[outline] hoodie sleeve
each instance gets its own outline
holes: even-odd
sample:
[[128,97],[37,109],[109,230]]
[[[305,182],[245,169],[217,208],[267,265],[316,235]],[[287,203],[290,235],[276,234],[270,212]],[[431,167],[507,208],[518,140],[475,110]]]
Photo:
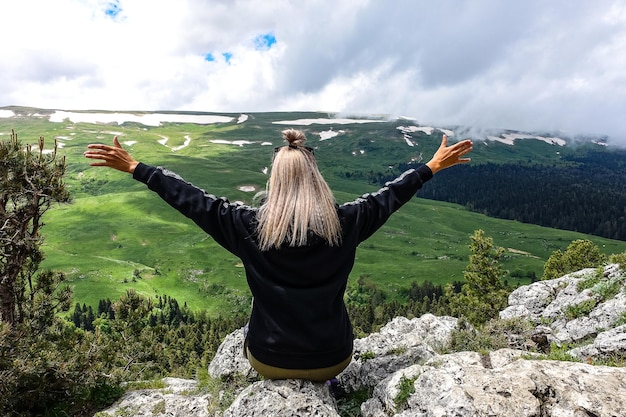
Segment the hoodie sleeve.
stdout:
[[231,203],[225,198],[212,195],[186,181],[175,173],[160,167],[154,167],[139,162],[133,174],[133,178],[147,185],[149,189],[158,194],[164,201],[197,224],[203,230],[214,238],[216,242],[237,256],[238,243],[240,234],[237,230],[235,218],[238,212],[243,206]]
[[356,230],[358,242],[360,243],[368,238],[381,227],[382,227],[392,214],[411,199],[423,185],[427,181],[433,177],[433,173],[428,166],[423,165],[416,169],[410,169],[402,174],[394,180],[385,184],[383,188],[374,193],[364,195],[355,201],[347,203],[342,206]]

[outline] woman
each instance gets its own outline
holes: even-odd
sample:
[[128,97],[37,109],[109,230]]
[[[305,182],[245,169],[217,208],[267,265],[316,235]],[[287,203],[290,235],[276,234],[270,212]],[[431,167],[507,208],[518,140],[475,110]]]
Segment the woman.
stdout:
[[463,157],[472,150],[472,141],[466,140],[448,147],[445,134],[438,150],[426,165],[407,171],[378,191],[342,205],[336,205],[330,189],[318,170],[313,150],[305,146],[305,135],[300,131],[290,129],[282,133],[288,145],[276,148],[265,202],[257,209],[213,196],[185,181],[172,172],[138,162],[114,139],[114,145],[90,144],[84,157],[100,160],[90,165],[110,167],[131,174],[173,207],[191,219],[222,246],[240,258],[245,268],[247,281],[254,299],[246,341],[246,353],[251,366],[260,374],[271,379],[306,379],[314,381],[325,381],[338,375],[350,362],[353,348],[353,332],[343,300],[349,274],[354,264],[357,246],[382,226],[393,213],[411,198],[437,171],[471,160]]

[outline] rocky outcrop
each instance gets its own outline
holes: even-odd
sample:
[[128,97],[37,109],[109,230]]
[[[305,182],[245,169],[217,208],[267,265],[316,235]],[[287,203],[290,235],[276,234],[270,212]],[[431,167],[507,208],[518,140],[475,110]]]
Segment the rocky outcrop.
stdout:
[[588,358],[599,358],[610,357],[613,355],[619,355],[626,356],[626,325],[622,325],[607,331],[600,332],[591,344],[577,348],[572,349],[569,351],[571,355],[582,360]]
[[452,317],[437,317],[431,314],[426,314],[421,317],[409,320],[403,317],[397,317],[378,331],[364,338],[355,340],[353,359],[340,376],[341,382],[344,388],[349,391],[354,391],[375,386],[392,373],[418,363],[423,363],[436,355],[434,347],[438,347],[446,344],[452,331],[457,326],[457,319]]
[[[509,306],[500,313],[503,319],[525,319],[536,325],[531,336],[536,350],[549,350],[550,345],[578,342],[579,346],[567,352],[583,362],[538,360],[539,353],[504,348],[493,352],[464,352],[438,355],[458,323],[455,318],[426,315],[412,320],[398,316],[376,333],[355,341],[353,360],[338,378],[346,392],[364,390],[373,394],[360,406],[363,417],[510,416],[546,417],[553,416],[626,416],[626,368],[588,365],[586,361],[618,355],[626,356],[626,295],[624,288],[626,274],[613,264],[601,270],[588,269],[553,280],[538,282],[515,290],[509,297]],[[297,380],[261,381],[242,355],[243,331],[237,330],[227,337],[209,367],[210,374],[215,378],[243,378],[251,381],[248,386],[233,394],[237,397],[226,410],[209,412],[213,398],[208,394],[180,395],[171,390],[138,391],[131,393],[103,415],[118,415],[116,410],[133,410],[132,416],[285,416],[339,416],[337,405],[328,385]]]
[[244,343],[245,338],[243,329],[237,329],[226,337],[218,349],[214,358],[210,364],[208,370],[210,375],[214,378],[229,378],[238,375],[243,376],[252,380],[257,379],[259,375],[250,365],[248,361],[243,355]]
[[[548,416],[622,416],[626,410],[626,369],[594,366],[580,363],[553,361],[540,361],[520,359],[521,352],[514,355],[504,351],[507,360],[488,360],[473,352],[464,352],[435,357],[423,365],[416,365],[392,374],[375,388],[373,397],[362,405],[363,417],[454,416],[461,417],[496,416],[535,417]],[[401,395],[403,377],[411,390],[407,395]],[[488,356],[501,356],[503,352],[497,351]]]
[[615,263],[600,269],[586,269],[552,280],[540,281],[514,290],[509,296],[507,308],[500,312],[500,318],[506,319],[515,318],[525,318],[536,324],[535,337],[544,338],[548,344],[554,343],[558,345],[566,343],[586,341],[590,345],[570,350],[569,353],[580,360],[599,359],[617,354],[626,355],[626,339],[624,326],[620,326],[626,319],[626,275]]
[[326,384],[315,383],[301,380],[282,380],[278,381],[264,380],[255,383],[243,390],[230,407],[224,412],[223,417],[297,417],[304,416],[339,417],[335,401]]
[[129,391],[122,399],[107,409],[97,413],[94,417],[131,416],[135,417],[146,416],[191,417],[207,417],[210,396],[206,394],[196,394],[198,390],[198,385],[197,381],[174,378],[163,378],[164,388]]

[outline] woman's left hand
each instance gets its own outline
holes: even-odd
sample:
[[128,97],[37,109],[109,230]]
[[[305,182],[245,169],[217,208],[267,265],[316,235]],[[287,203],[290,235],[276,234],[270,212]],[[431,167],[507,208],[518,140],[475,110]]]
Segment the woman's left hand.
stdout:
[[100,144],[92,144],[88,145],[88,151],[84,152],[84,156],[87,158],[100,160],[103,162],[93,162],[89,164],[92,166],[102,166],[109,167],[124,172],[133,173],[138,163],[120,144],[116,135],[114,138],[114,145],[112,146]]

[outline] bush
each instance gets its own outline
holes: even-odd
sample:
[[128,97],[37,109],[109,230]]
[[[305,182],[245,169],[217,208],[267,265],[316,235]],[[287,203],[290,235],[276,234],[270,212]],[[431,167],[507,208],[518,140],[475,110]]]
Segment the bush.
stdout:
[[543,280],[558,278],[567,274],[586,268],[594,268],[606,263],[607,259],[606,255],[600,253],[599,249],[592,241],[579,239],[572,242],[563,253],[561,250],[554,251],[547,261],[544,266],[544,271]]
[[451,334],[448,350],[453,352],[472,351],[485,353],[487,352],[505,348],[512,348],[522,350],[528,350],[530,345],[528,343],[531,339],[531,332],[533,327],[529,321],[521,318],[515,318],[506,320],[498,319],[493,319],[479,327],[474,327],[464,320],[459,320],[458,326]]
[[609,262],[618,264],[619,266],[623,271],[626,270],[626,252],[619,254],[614,254],[610,256]]
[[17,328],[11,329],[5,325],[0,332],[0,364],[3,371],[0,380],[0,415],[63,415],[67,414],[75,416],[89,415],[94,409],[114,402],[122,393],[119,376],[110,372],[107,361],[114,352],[95,335],[76,328],[60,319],[56,319],[53,325],[36,334],[26,327],[27,323]]

